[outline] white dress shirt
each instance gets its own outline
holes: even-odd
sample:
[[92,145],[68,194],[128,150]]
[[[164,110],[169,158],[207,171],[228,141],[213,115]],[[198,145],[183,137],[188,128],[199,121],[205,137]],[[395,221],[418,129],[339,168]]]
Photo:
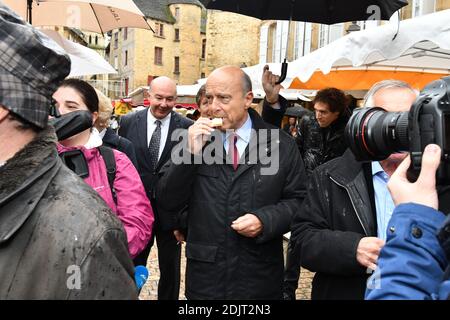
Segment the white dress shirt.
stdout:
[[[246,148],[249,143],[251,137],[252,123],[250,116],[248,114],[246,122],[238,129],[234,131],[238,138],[236,142],[236,146],[238,150],[239,155],[239,159],[241,158],[244,153]],[[228,154],[229,150],[229,138],[233,131],[229,130],[228,130],[223,134],[224,136],[224,148],[227,154]]]
[[169,128],[170,124],[171,114],[170,112],[165,118],[161,119],[156,119],[153,115],[151,111],[151,108],[148,109],[147,130],[147,146],[149,146],[151,138],[155,129],[156,129],[156,120],[160,120],[161,122],[161,137],[158,156],[158,160],[159,160],[161,156],[165,146],[168,135]]

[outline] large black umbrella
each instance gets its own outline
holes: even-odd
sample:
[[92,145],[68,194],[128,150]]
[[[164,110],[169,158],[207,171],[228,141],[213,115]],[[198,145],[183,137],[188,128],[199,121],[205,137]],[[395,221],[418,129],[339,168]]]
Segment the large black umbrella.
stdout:
[[350,21],[371,20],[388,20],[392,14],[409,3],[405,0],[200,0],[206,8],[233,12],[265,20],[288,20],[310,22],[326,24],[331,24]]
[[[208,9],[213,9],[237,13],[265,20],[279,20],[300,21],[327,24],[331,24],[350,21],[371,20],[388,20],[392,14],[409,3],[405,0],[199,0]],[[286,77],[288,65],[285,59],[282,65],[280,80],[276,83],[281,83]]]

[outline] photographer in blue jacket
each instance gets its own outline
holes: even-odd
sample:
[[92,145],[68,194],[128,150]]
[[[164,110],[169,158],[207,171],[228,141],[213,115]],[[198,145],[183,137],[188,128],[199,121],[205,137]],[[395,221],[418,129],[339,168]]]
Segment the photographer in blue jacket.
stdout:
[[384,299],[414,299],[418,300],[431,299],[450,299],[450,268],[449,264],[450,256],[450,217],[446,217],[442,212],[438,211],[438,200],[435,175],[441,159],[441,150],[439,146],[431,144],[426,147],[423,155],[421,172],[418,179],[414,184],[409,182],[406,175],[410,162],[410,157],[406,158],[398,168],[389,181],[388,187],[397,206],[389,223],[387,234],[387,242],[381,251],[378,261],[378,267],[368,281],[366,296],[367,300]]

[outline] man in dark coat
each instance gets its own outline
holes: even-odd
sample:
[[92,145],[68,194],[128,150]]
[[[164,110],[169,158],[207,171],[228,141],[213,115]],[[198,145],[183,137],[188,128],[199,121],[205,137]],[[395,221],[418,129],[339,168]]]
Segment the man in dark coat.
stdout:
[[[350,112],[347,106],[347,100],[345,95],[341,90],[334,88],[326,88],[317,92],[313,102],[314,106],[314,114],[305,116],[301,122],[296,139],[303,159],[308,177],[316,167],[343,154],[347,147],[344,138],[344,129],[350,117]],[[281,126],[281,121],[288,105],[287,100],[278,94],[282,86],[274,84],[279,76],[272,75],[267,66],[264,69],[262,82],[266,95],[264,102],[262,116],[265,121],[279,127]]]
[[[154,229],[158,248],[158,257],[160,273],[160,278],[158,286],[158,299],[167,300],[177,300],[179,295],[181,247],[177,238],[179,234],[178,218],[171,214],[166,213],[158,204],[158,200],[155,196],[155,188],[161,167],[168,161],[173,147],[178,142],[171,139],[175,130],[188,128],[193,122],[173,111],[176,101],[176,84],[173,80],[166,77],[158,77],[152,81],[149,94],[150,108],[121,117],[119,135],[130,140],[134,146],[138,163],[138,170],[155,213]],[[154,236],[148,245],[134,261],[136,265],[146,265],[149,253],[154,241]],[[158,145],[154,146],[155,141]]]
[[120,221],[113,214],[96,192],[62,164],[57,152],[55,131],[47,123],[52,94],[70,70],[70,62],[68,58],[53,51],[43,45],[51,41],[27,24],[6,7],[0,3],[0,299],[137,299],[137,291],[134,281],[134,270],[128,251],[126,236]]
[[[346,99],[345,95],[342,91],[335,88],[329,88],[318,91],[313,102],[314,106],[314,114],[304,116],[301,121],[295,138],[305,165],[306,172],[309,177],[315,168],[328,161],[342,155],[347,148],[344,137],[344,133],[345,127],[350,117],[350,113],[346,105]],[[262,116],[265,121],[279,127],[287,107],[288,103],[279,93],[282,85],[276,84],[278,77],[270,72],[268,66],[265,66],[262,78],[263,87],[266,95],[263,106]],[[300,249],[296,248],[294,243],[290,241],[288,247],[286,266],[284,289],[284,295],[286,300],[294,300],[300,273]]]
[[[303,267],[315,272],[312,287],[312,299],[363,299],[366,287],[366,281],[372,270],[376,269],[378,255],[384,244],[383,238],[386,234],[386,223],[389,219],[393,209],[388,203],[392,200],[387,190],[386,181],[405,157],[406,153],[392,154],[387,160],[359,163],[349,149],[343,155],[320,166],[313,173],[309,182],[308,193],[301,210],[294,217],[291,239],[301,251],[301,262]],[[408,111],[416,97],[416,93],[408,84],[398,81],[383,81],[373,86],[367,95],[365,103],[368,107],[379,106],[388,111]],[[376,166],[381,169],[374,172]]]
[[[176,213],[188,204],[188,231],[186,249],[187,262],[186,279],[186,298],[191,299],[281,299],[283,278],[283,234],[288,231],[293,214],[298,211],[304,195],[304,167],[294,140],[285,133],[265,123],[256,112],[250,108],[253,98],[250,78],[238,68],[227,66],[216,70],[207,78],[206,93],[209,103],[210,113],[217,118],[222,118],[221,130],[214,130],[215,119],[201,118],[190,128],[188,137],[174,149],[172,160],[163,168],[157,194],[160,205],[168,212]],[[205,145],[208,136],[212,136],[211,142]]]

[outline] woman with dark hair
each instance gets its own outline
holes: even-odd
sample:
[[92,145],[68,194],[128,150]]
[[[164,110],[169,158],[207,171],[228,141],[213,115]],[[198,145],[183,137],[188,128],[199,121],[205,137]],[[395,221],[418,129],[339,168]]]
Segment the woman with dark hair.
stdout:
[[[126,155],[119,151],[102,147],[102,140],[97,129],[93,127],[58,143],[58,152],[61,154],[69,151],[80,150],[85,158],[89,172],[88,176],[84,178],[85,182],[91,186],[104,200],[122,222],[127,235],[130,255],[133,259],[144,249],[151,236],[154,217],[152,209],[139,175],[136,169]],[[95,89],[86,82],[76,79],[67,79],[60,86],[53,96],[60,113],[64,114],[79,110],[90,110],[94,123],[98,116],[99,100]],[[115,163],[115,174],[113,183],[110,185],[105,154],[112,151]]]
[[196,102],[198,109],[196,110],[199,110],[200,114],[199,116],[204,117],[208,117],[208,101],[206,97],[206,86],[204,85],[202,85],[198,91],[196,97]]

